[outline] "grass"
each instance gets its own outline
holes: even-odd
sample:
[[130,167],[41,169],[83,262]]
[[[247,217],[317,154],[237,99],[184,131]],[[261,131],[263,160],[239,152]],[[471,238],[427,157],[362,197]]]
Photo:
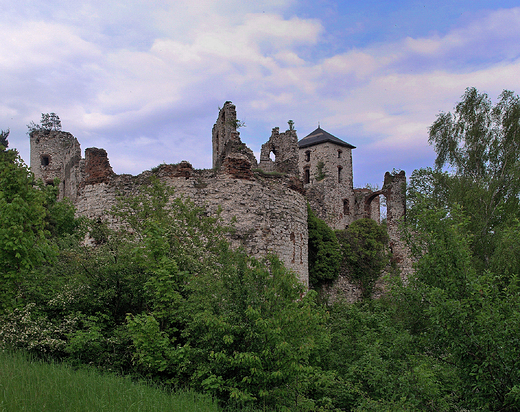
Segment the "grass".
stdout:
[[0,412],[34,411],[71,412],[82,411],[95,412],[108,411],[112,412],[155,411],[194,412],[218,411],[217,403],[207,396],[189,392],[172,393],[144,384],[134,383],[130,379],[113,375],[104,375],[92,370],[75,370],[65,365],[34,360],[19,353],[0,352]]

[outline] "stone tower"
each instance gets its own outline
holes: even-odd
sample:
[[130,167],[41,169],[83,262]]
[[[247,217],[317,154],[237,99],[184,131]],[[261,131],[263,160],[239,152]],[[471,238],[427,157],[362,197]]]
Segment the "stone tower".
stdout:
[[[359,195],[353,189],[352,149],[356,147],[319,128],[298,142],[300,176],[302,177],[308,200],[315,213],[333,229],[345,229],[352,221],[365,216],[363,203],[358,200]],[[369,216],[379,221],[379,215],[378,210]]]
[[60,131],[34,131],[30,133],[30,165],[36,179],[40,179],[47,184],[53,184],[56,178],[60,179],[59,195],[60,199],[67,197],[74,201],[77,194],[77,187],[81,179],[80,165],[81,161],[81,150],[79,142],[71,133]]

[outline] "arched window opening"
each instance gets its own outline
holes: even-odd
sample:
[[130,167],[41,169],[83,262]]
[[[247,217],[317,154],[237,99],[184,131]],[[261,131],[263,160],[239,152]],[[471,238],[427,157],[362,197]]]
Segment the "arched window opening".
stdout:
[[270,151],[269,155],[270,159],[274,162],[276,161],[276,155],[274,151],[275,150],[271,151]]
[[50,162],[50,159],[48,155],[42,155],[41,158],[41,165],[44,166],[48,166]]
[[309,168],[305,168],[304,171],[304,184],[309,184],[310,182],[310,170]]

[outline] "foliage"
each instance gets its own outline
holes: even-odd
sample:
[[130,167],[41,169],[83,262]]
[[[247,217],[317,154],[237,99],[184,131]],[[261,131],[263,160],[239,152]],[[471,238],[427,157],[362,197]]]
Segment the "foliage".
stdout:
[[0,312],[14,304],[14,298],[19,294],[19,286],[26,273],[52,256],[52,249],[46,239],[48,233],[46,229],[47,223],[46,219],[47,215],[46,202],[51,188],[35,187],[33,176],[15,150],[0,151],[0,208],[1,212],[0,217]]
[[288,120],[289,130],[294,131],[292,130],[296,130],[294,128],[294,124],[295,124],[293,120]]
[[35,131],[39,131],[43,132],[47,134],[51,131],[61,131],[62,126],[61,125],[61,121],[59,117],[56,113],[42,113],[40,124],[36,124],[32,120],[27,126],[29,130],[28,133],[30,134]]
[[392,298],[349,305],[339,302],[332,307],[330,320],[331,346],[327,359],[327,367],[338,373],[337,386],[328,394],[334,398],[334,405],[341,410],[376,411],[402,410],[441,411],[448,411],[453,403],[453,392],[451,387],[457,379],[449,366],[439,363],[422,352],[413,335],[406,329],[401,321],[400,308],[392,302]]
[[[6,130],[0,130],[0,150],[4,150],[8,148],[9,143],[8,141],[8,137],[10,133],[10,130],[8,129]],[[1,148],[2,146],[3,148],[3,149]]]
[[[517,217],[520,210],[520,98],[511,91],[503,91],[497,103],[493,105],[486,93],[480,93],[474,88],[468,88],[453,113],[441,113],[430,128],[429,141],[434,147],[437,153],[435,173],[426,174],[423,170],[421,177],[430,181],[434,188],[434,201],[448,208],[455,203],[461,204],[470,220],[470,230],[474,236],[472,247],[476,257],[484,268],[497,243],[494,234],[501,225],[507,225],[511,219]],[[440,169],[449,165],[449,173],[442,173]]]
[[312,286],[316,286],[325,281],[330,281],[336,279],[339,273],[339,270],[341,258],[338,241],[334,232],[324,221],[316,217],[309,204],[308,211],[309,249],[308,253],[309,265],[309,281]]
[[243,127],[246,127],[246,125],[244,121],[237,119],[233,119],[235,120],[229,120],[227,123],[235,130],[237,130]]
[[[417,335],[424,351],[438,362],[452,365],[458,381],[454,389],[460,396],[459,404],[467,409],[500,410],[518,410],[518,400],[515,393],[520,376],[518,370],[520,343],[514,331],[520,327],[519,285],[517,275],[502,276],[506,269],[510,270],[512,266],[500,259],[494,261],[495,273],[475,267],[470,245],[472,237],[468,230],[468,220],[461,208],[452,208],[448,213],[444,210],[433,210],[426,201],[417,212],[409,234],[413,253],[418,259],[415,275],[402,293],[405,311],[403,316]],[[515,266],[518,265],[518,257],[514,257]]]
[[387,233],[385,227],[378,224],[372,219],[365,218],[354,221],[346,230],[336,231],[336,236],[339,242],[341,250],[341,264],[346,276],[359,286],[362,290],[364,299],[370,297],[377,280],[390,261],[389,257],[388,244],[389,238]]

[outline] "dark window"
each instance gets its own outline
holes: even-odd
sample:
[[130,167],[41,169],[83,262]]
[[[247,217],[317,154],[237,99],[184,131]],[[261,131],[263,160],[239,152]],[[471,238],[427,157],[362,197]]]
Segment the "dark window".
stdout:
[[349,201],[348,199],[344,199],[343,202],[343,213],[344,215],[348,215],[350,214],[349,205]]
[[311,169],[308,168],[304,169],[304,182],[305,184],[309,184],[310,182],[310,170]]
[[44,166],[45,166],[49,165],[50,161],[49,156],[45,155],[41,157],[41,165]]
[[340,150],[338,150],[338,158],[341,158],[342,156],[342,151]]
[[305,154],[305,161],[309,162],[310,160],[310,151],[306,151]]
[[338,166],[338,183],[341,183],[342,179],[342,167],[340,166]]

